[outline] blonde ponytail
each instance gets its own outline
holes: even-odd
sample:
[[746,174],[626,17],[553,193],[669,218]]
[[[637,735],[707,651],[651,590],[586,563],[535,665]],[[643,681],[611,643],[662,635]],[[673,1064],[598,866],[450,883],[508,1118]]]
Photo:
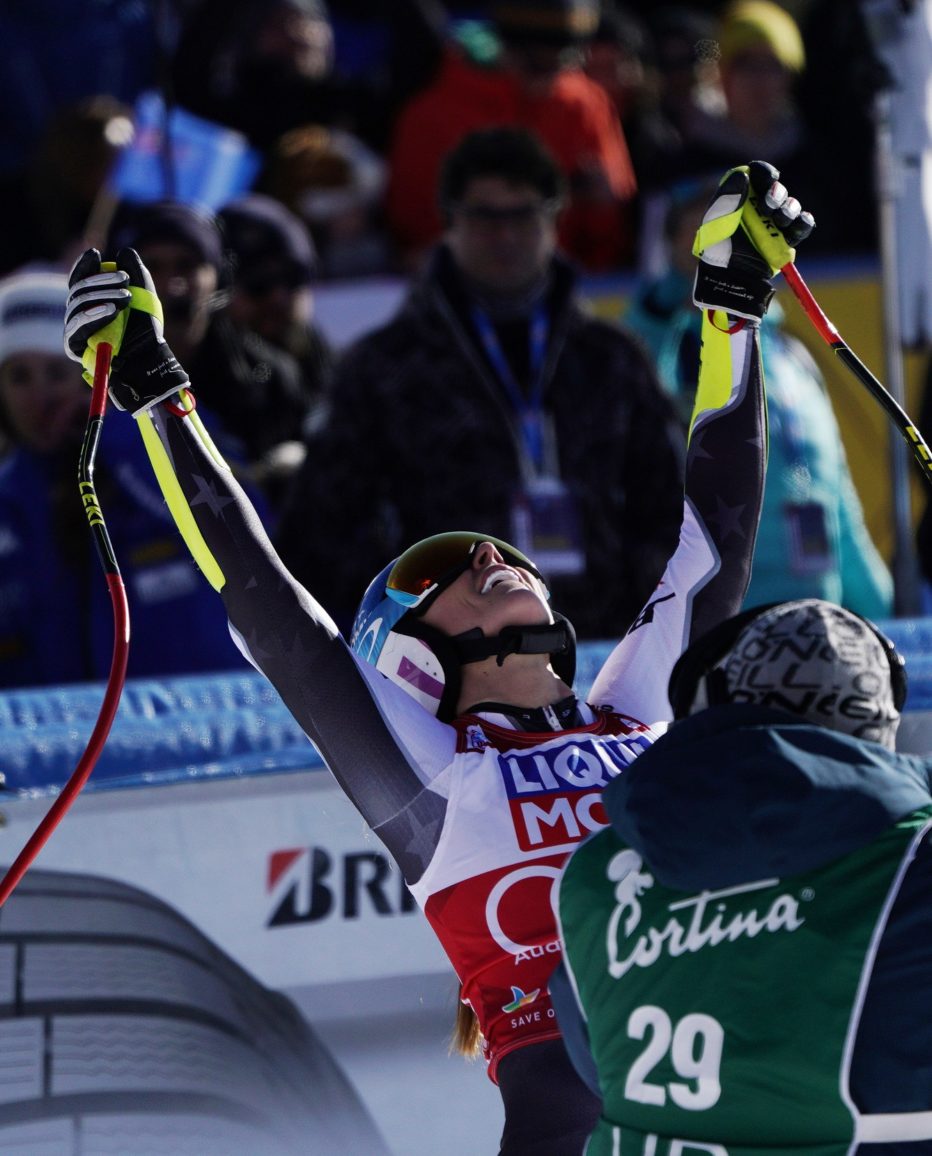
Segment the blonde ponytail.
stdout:
[[462,989],[460,986],[456,1019],[450,1043],[450,1052],[460,1054],[469,1059],[475,1059],[480,1055],[482,1037],[478,1020],[470,1004],[462,1000]]

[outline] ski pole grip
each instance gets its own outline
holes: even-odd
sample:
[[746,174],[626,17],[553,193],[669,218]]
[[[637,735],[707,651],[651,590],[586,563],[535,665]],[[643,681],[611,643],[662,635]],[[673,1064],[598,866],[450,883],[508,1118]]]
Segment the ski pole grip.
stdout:
[[782,232],[775,226],[767,215],[761,213],[758,207],[756,197],[752,191],[742,213],[741,224],[757,251],[770,266],[773,275],[783,270],[784,266],[795,262],[796,250],[788,244]]

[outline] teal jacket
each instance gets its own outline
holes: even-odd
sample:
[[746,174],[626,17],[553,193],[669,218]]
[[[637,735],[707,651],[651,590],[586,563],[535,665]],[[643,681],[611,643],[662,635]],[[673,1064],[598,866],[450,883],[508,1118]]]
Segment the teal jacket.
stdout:
[[[773,301],[761,327],[761,343],[767,388],[770,443],[765,495],[746,606],[810,597],[836,602],[870,619],[889,617],[892,612],[893,582],[889,571],[871,539],[849,471],[838,425],[818,367],[802,343],[782,330],[782,309]],[[635,295],[623,321],[644,343],[654,359],[661,382],[674,401],[685,424],[689,421],[696,378],[701,315],[689,301],[690,286],[682,274],[670,271]]]

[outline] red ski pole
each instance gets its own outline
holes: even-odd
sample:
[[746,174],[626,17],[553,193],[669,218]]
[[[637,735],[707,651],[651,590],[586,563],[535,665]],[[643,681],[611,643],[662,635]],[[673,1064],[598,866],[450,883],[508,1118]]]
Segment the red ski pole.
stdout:
[[892,395],[854,353],[842,338],[833,324],[826,316],[793,263],[789,262],[780,269],[816,330],[823,339],[883,407],[910,446],[926,480],[932,484],[932,452],[913,422]]
[[110,672],[98,718],[81,759],[68,781],[0,882],[0,907],[7,900],[85,784],[97,761],[109,734],[125,681],[129,641],[129,615],[125,590],[96,494],[93,481],[94,464],[106,407],[112,347],[102,342],[97,349],[90,407],[79,460],[79,487],[84,508],[109,589],[114,615],[114,646]]

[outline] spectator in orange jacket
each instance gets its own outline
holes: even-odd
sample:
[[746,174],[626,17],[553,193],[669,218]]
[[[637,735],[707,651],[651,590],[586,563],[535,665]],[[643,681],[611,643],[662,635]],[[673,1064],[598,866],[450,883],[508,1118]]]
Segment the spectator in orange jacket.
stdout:
[[598,26],[599,0],[514,0],[491,5],[491,15],[502,46],[494,64],[482,66],[461,45],[451,44],[435,81],[407,104],[398,118],[389,157],[388,221],[405,262],[415,267],[443,228],[434,193],[442,159],[468,132],[497,125],[516,125],[532,131],[546,144],[567,178],[571,197],[560,223],[561,249],[588,271],[608,270],[630,263],[633,249],[633,199],[637,190],[634,171],[618,116],[604,88],[587,77],[580,67],[581,48]]

